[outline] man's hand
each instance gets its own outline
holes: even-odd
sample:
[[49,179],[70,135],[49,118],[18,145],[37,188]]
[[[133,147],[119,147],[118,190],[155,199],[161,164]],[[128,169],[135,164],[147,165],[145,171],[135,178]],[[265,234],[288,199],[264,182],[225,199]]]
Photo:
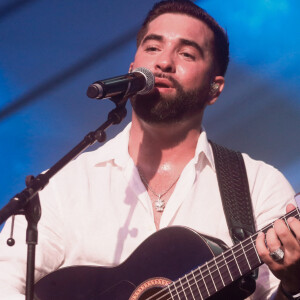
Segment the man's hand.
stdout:
[[[256,247],[259,255],[262,260],[276,277],[281,280],[281,283],[284,290],[292,294],[300,292],[300,221],[292,217],[287,220],[288,225],[283,220],[276,220],[273,228],[269,229],[266,234],[262,233],[259,234],[256,241]],[[284,251],[284,255],[283,259],[276,261],[269,254],[280,248]],[[295,205],[290,204],[286,206],[287,213],[295,209]],[[288,226],[289,226],[291,231],[289,230]]]

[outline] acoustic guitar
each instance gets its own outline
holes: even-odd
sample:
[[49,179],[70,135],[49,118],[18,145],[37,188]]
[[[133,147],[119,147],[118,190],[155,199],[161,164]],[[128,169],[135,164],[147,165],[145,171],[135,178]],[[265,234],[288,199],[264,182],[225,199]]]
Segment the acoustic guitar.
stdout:
[[[229,249],[222,241],[198,233],[188,228],[175,226],[163,229],[153,234],[138,247],[125,262],[115,267],[81,266],[75,266],[63,268],[47,275],[35,284],[35,300],[42,300],[168,300],[173,300],[234,299],[238,299],[237,290],[240,279],[263,264],[255,248],[255,242],[258,232]],[[298,207],[281,218],[288,224],[286,220],[291,216],[299,218],[300,214]],[[259,230],[265,232],[272,227],[273,223]]]

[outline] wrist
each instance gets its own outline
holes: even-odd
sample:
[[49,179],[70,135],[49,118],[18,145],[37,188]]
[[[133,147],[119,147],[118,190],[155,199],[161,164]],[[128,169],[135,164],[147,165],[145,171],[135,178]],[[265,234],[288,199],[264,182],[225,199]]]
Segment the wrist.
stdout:
[[299,292],[292,292],[292,293],[288,291],[286,291],[282,284],[283,283],[280,283],[279,288],[279,289],[282,293],[286,297],[290,300],[300,300],[300,290],[297,291]]

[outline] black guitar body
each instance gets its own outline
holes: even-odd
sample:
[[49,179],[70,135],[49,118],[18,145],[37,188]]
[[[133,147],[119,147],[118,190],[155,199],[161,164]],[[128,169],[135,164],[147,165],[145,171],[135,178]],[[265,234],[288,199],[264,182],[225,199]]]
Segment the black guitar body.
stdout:
[[[174,281],[201,265],[212,258],[216,255],[225,250],[226,245],[219,240],[202,236],[194,231],[183,227],[169,227],[158,232],[151,236],[139,246],[125,262],[116,267],[78,266],[63,268],[56,271],[46,276],[36,283],[35,288],[35,300],[132,300],[160,299],[158,300],[174,299],[179,300],[184,299],[193,300],[193,296],[176,296],[172,297],[168,295],[158,297],[154,296],[156,292],[164,288],[160,285],[166,285],[167,280]],[[237,281],[223,289],[209,298],[214,300],[225,299],[243,299],[250,294],[245,294],[239,287],[241,281]]]

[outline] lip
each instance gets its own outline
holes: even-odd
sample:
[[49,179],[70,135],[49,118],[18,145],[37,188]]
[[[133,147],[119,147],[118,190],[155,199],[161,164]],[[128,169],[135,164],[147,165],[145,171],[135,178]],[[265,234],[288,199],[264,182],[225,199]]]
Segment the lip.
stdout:
[[158,88],[173,88],[173,86],[172,82],[167,79],[168,78],[163,78],[155,77],[155,87]]

